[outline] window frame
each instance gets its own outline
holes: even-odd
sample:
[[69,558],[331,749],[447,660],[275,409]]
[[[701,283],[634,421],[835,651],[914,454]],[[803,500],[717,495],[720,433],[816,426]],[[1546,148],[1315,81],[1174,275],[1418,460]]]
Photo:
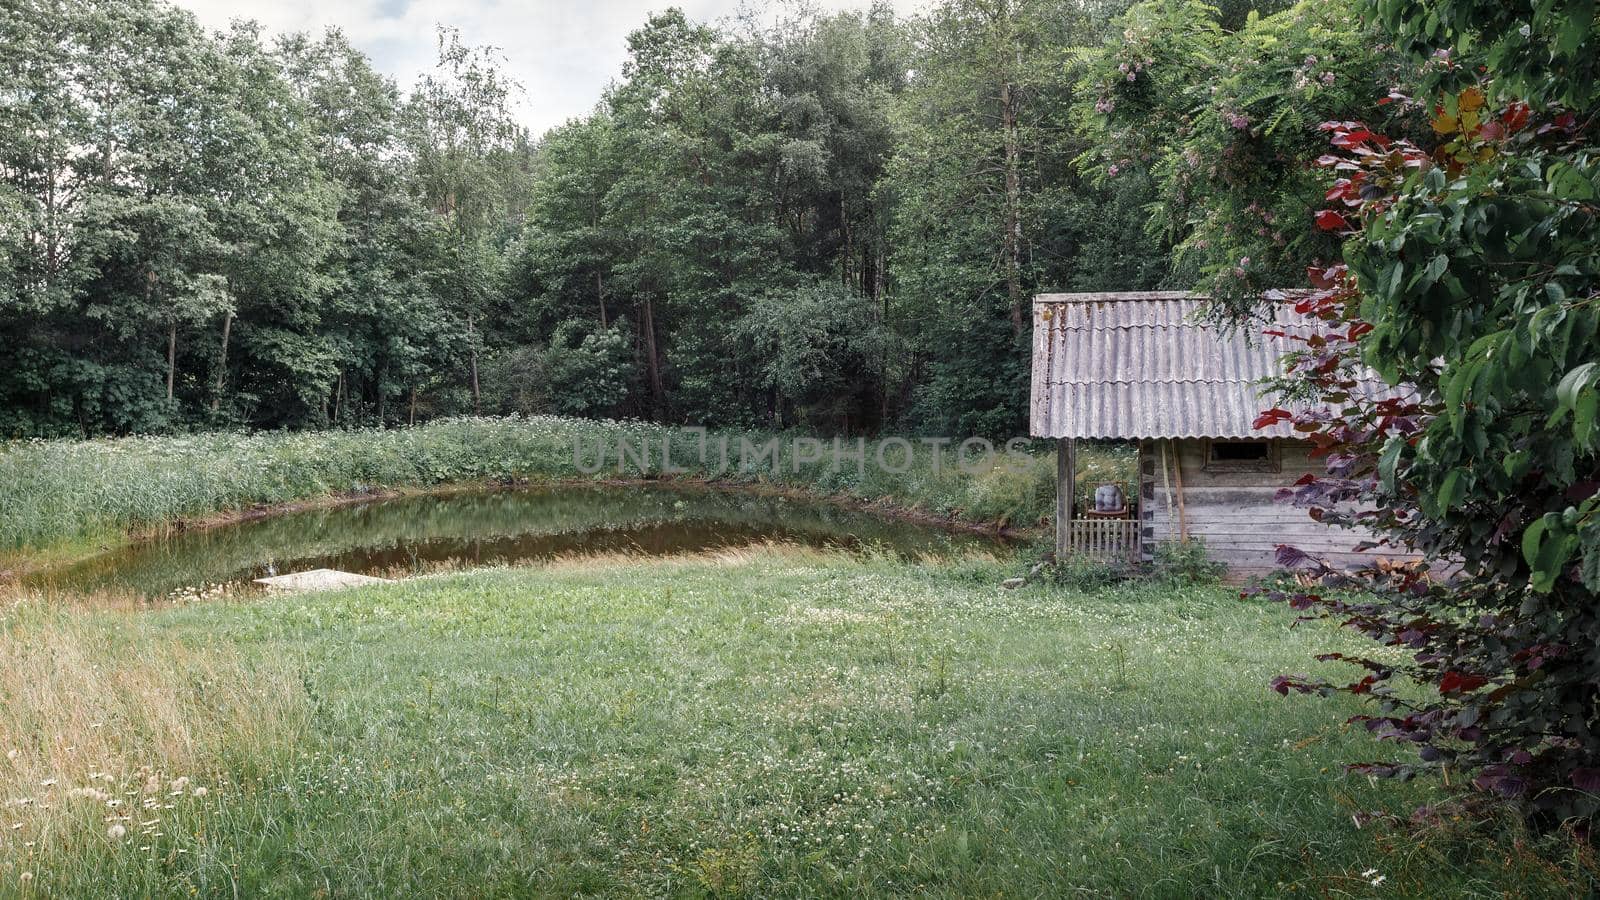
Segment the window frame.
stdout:
[[[1275,438],[1257,439],[1222,439],[1204,438],[1202,446],[1202,470],[1209,473],[1257,472],[1262,473],[1281,473],[1282,469],[1281,441]],[[1214,447],[1220,444],[1260,444],[1266,446],[1266,457],[1259,459],[1227,460],[1215,459]]]

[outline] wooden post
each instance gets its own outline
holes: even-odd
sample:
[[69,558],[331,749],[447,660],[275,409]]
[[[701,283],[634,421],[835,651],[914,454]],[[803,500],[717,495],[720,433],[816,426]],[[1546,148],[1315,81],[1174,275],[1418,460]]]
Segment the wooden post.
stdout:
[[1162,482],[1165,498],[1165,508],[1167,524],[1167,531],[1169,535],[1174,526],[1174,500],[1168,466],[1169,447],[1171,443],[1170,439],[1162,439],[1160,443],[1161,449],[1161,470]]
[[1180,537],[1181,543],[1187,545],[1189,538],[1187,526],[1183,481],[1181,469],[1181,445],[1173,447],[1173,459],[1174,475],[1177,493],[1177,501]]
[[1075,477],[1075,440],[1064,438],[1058,441],[1057,464],[1058,494],[1056,508],[1056,548],[1058,561],[1063,560],[1068,550],[1074,513]]

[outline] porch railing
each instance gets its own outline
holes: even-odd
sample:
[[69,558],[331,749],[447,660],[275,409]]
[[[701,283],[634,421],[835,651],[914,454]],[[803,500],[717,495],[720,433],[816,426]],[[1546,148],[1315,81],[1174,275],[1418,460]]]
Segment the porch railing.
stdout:
[[1068,523],[1066,550],[1068,555],[1088,557],[1108,561],[1136,561],[1139,553],[1139,522],[1134,519],[1090,519],[1075,519]]

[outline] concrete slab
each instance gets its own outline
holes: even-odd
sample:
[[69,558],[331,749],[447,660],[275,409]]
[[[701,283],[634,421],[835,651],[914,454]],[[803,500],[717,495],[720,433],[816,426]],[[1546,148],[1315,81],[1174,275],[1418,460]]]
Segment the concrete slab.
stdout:
[[276,590],[293,591],[321,590],[348,587],[378,583],[388,583],[392,580],[331,569],[316,569],[307,571],[257,579],[255,583],[264,585]]

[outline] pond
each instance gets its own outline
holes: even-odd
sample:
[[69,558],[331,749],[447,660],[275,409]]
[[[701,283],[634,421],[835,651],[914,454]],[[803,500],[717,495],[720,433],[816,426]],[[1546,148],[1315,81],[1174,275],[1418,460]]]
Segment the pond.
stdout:
[[394,577],[444,568],[531,562],[572,555],[615,553],[657,556],[779,542],[851,552],[887,552],[910,560],[1005,548],[1008,540],[997,535],[953,530],[826,503],[743,490],[668,484],[626,485],[596,484],[507,488],[395,497],[300,511],[183,532],[107,552],[75,564],[30,575],[25,585],[47,591],[131,593],[148,598],[188,593],[205,586],[222,585],[236,589],[259,577],[323,568]]

